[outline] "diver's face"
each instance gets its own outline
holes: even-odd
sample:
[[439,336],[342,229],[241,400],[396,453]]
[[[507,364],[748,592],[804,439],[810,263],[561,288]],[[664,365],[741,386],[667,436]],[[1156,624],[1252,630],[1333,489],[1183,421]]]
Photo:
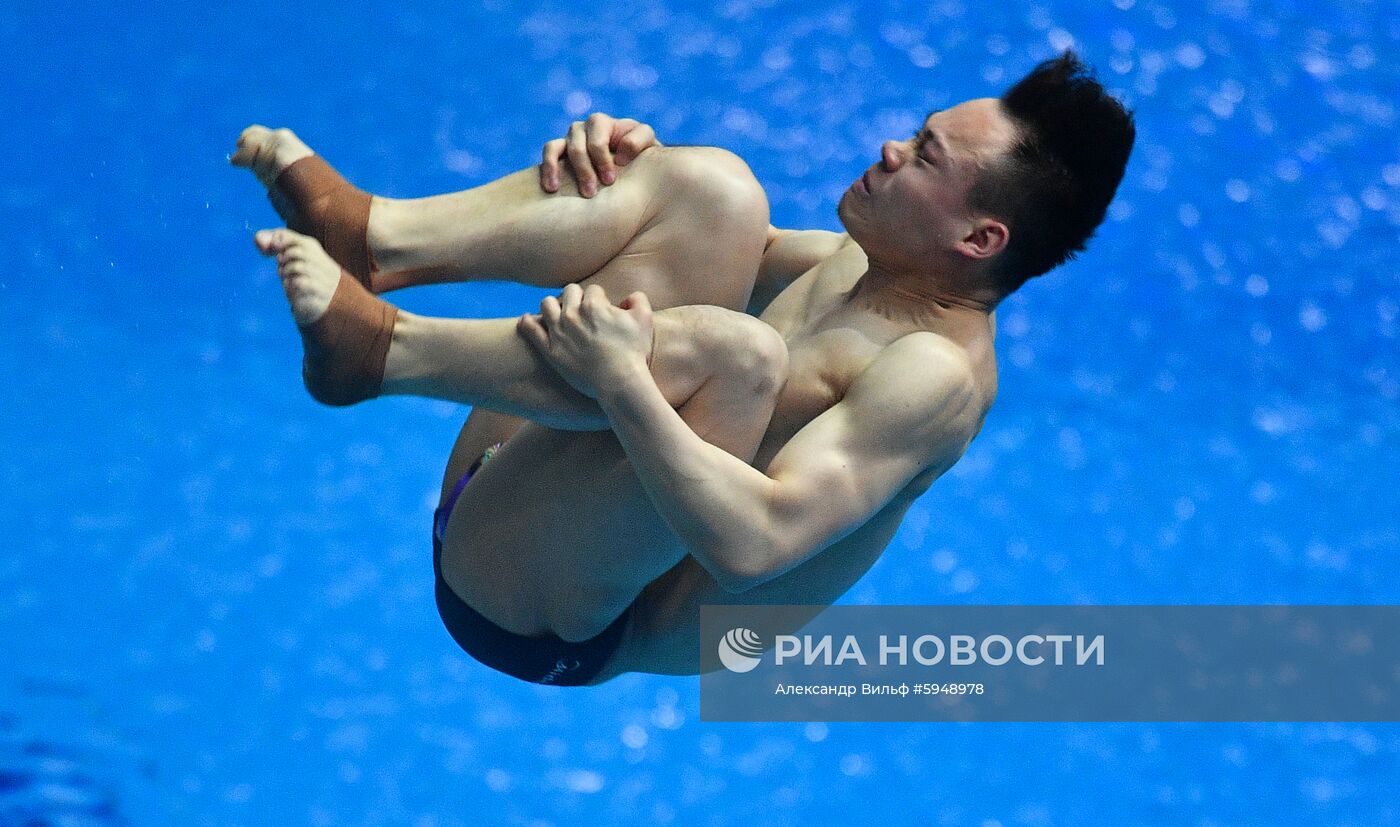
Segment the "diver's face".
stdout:
[[857,179],[843,196],[837,211],[850,234],[872,258],[926,260],[929,256],[950,252],[975,220],[968,205],[968,196],[982,168],[1011,147],[1016,131],[1014,123],[1002,113],[998,99],[985,97],[932,113],[913,137],[887,140],[882,146],[880,160]]

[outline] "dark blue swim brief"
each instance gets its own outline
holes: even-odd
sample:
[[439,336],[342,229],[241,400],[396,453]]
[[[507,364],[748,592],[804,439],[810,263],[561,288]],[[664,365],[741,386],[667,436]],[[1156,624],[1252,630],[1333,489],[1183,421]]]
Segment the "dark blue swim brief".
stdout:
[[524,636],[504,630],[467,605],[443,579],[441,569],[442,540],[451,512],[466,485],[498,446],[494,446],[470,467],[435,513],[433,525],[433,559],[436,587],[436,602],[440,616],[450,634],[461,648],[481,663],[501,672],[531,683],[561,686],[583,685],[596,676],[620,645],[631,608],[625,611],[598,635],[582,642],[568,642],[554,635]]

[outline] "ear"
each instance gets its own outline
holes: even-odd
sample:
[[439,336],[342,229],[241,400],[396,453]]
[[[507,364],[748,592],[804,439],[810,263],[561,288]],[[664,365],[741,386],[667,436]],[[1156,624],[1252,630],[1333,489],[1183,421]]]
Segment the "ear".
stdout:
[[977,219],[970,233],[957,243],[956,249],[964,255],[974,259],[986,259],[1000,253],[1009,243],[1009,228],[1002,222],[988,218]]

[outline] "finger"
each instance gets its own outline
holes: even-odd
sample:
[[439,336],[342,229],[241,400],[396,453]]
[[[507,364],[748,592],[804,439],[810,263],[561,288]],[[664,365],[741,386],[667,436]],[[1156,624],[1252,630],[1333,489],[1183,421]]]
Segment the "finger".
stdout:
[[578,185],[580,194],[586,198],[592,197],[597,191],[597,180],[588,151],[585,128],[583,122],[575,122],[571,125],[567,143],[566,153]]
[[627,296],[623,301],[626,310],[633,311],[640,315],[648,316],[653,312],[648,298],[644,292],[636,291]]
[[525,314],[520,317],[517,326],[517,332],[532,346],[541,351],[547,351],[550,341],[548,332],[542,324],[538,316],[531,314]]
[[557,324],[561,315],[561,308],[557,298],[550,296],[542,300],[539,314],[541,323],[548,329],[553,329]]
[[583,290],[579,284],[575,283],[571,283],[565,286],[561,294],[560,302],[564,314],[577,313],[582,299]]
[[656,144],[655,133],[649,125],[639,123],[636,127],[632,129],[622,136],[618,143],[616,156],[616,163],[620,166],[625,166],[637,157],[644,150]]
[[602,287],[596,284],[593,284],[586,287],[583,292],[582,301],[582,305],[592,311],[609,304],[606,294]]
[[601,113],[595,113],[588,118],[585,129],[587,150],[594,169],[603,185],[611,185],[616,179],[616,170],[613,163],[611,146],[613,131],[613,119]]
[[621,118],[613,121],[610,140],[610,147],[615,153],[621,141],[624,136],[642,124],[634,118]]
[[560,180],[560,161],[564,154],[566,143],[565,139],[559,138],[547,142],[543,147],[541,169],[541,185],[544,190],[551,193],[557,192]]

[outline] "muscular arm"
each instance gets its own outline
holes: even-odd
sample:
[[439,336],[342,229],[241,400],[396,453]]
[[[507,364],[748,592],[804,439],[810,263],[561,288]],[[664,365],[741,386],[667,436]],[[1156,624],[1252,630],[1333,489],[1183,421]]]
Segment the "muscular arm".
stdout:
[[747,311],[751,315],[759,315],[776,296],[795,280],[823,260],[834,254],[849,238],[844,234],[818,230],[801,230],[779,229],[770,225],[767,242]]
[[889,346],[850,387],[844,399],[803,428],[778,452],[765,474],[699,438],[664,400],[649,376],[640,375],[607,388],[598,398],[650,497],[691,554],[727,591],[740,592],[770,580],[815,555],[864,523],[922,471],[932,466],[949,467],[970,442],[980,416],[970,371],[960,350],[932,334],[918,332]]

